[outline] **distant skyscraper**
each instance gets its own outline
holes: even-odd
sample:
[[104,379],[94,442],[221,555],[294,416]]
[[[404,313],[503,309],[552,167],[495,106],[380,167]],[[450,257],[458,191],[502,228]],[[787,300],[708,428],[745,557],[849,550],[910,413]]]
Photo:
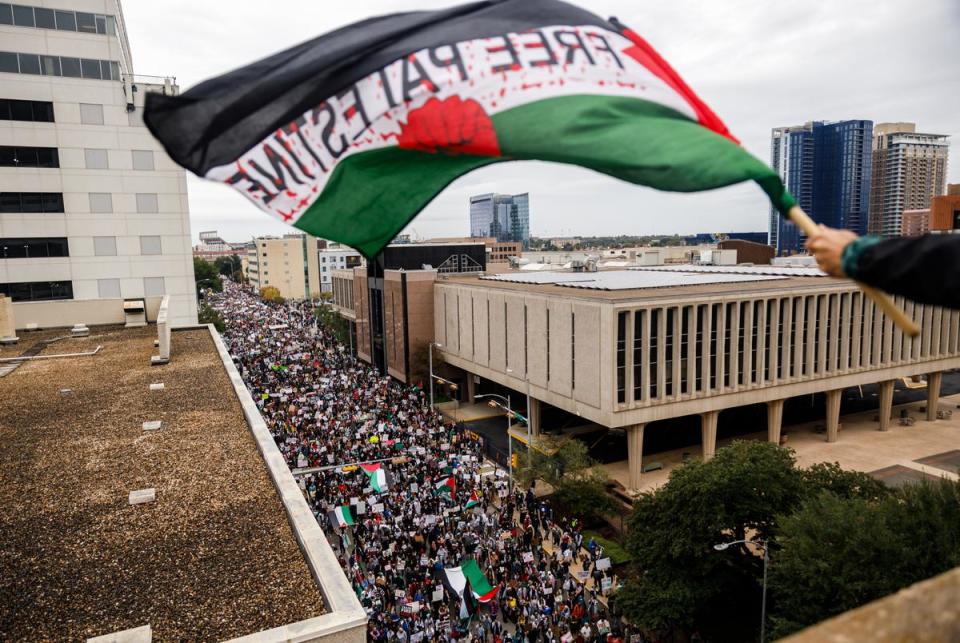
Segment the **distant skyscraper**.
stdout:
[[470,197],[470,237],[491,237],[501,242],[521,242],[524,250],[529,249],[529,198],[527,193],[516,195],[503,195],[493,193]]
[[873,131],[872,158],[873,166],[869,208],[869,232],[889,237],[901,235],[903,211],[930,208],[932,197],[945,194],[948,146],[947,135],[917,133],[915,123],[878,123]]
[[[837,122],[811,122],[801,126],[775,128],[772,132],[771,145],[771,162],[800,206],[816,221],[832,227],[849,229],[861,234],[866,233],[871,173],[871,144],[872,120],[849,120]],[[800,251],[804,240],[797,227],[772,209],[770,219],[769,244],[774,246],[778,255]]]

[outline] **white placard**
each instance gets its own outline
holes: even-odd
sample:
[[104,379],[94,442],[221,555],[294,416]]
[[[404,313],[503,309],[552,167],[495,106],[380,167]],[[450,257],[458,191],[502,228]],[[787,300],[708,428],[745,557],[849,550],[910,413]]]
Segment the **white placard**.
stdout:
[[596,569],[601,571],[606,570],[611,568],[611,561],[609,557],[600,559],[596,563]]
[[534,557],[533,553],[528,551],[522,553],[522,558],[523,562],[527,563],[531,563],[533,561]]
[[441,602],[443,599],[444,592],[442,588],[437,588],[439,589],[434,590],[432,594],[432,602]]
[[382,514],[384,510],[384,506],[383,503],[377,503],[372,505],[371,510],[373,513]]

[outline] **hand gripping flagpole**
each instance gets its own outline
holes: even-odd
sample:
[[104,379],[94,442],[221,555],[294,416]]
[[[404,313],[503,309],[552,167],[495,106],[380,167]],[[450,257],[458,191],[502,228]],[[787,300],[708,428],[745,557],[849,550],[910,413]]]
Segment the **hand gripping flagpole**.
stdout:
[[[911,337],[917,336],[920,331],[920,327],[901,310],[889,295],[872,287],[860,282],[855,282],[860,289],[906,334]],[[817,224],[797,205],[793,205],[788,212],[789,218],[809,237],[817,234],[818,230]]]

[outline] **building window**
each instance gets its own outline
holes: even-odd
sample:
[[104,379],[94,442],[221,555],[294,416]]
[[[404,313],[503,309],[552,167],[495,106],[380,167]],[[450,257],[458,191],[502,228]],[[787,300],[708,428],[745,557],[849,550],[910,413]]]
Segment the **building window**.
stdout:
[[97,279],[98,289],[98,296],[102,299],[117,299],[121,297],[120,279]]
[[41,147],[9,146],[0,146],[0,167],[24,167],[55,168],[59,167],[59,160],[57,148]]
[[117,256],[117,252],[116,237],[112,236],[93,236],[94,246],[94,252],[95,256]]
[[0,24],[13,25],[21,27],[31,27],[111,35],[116,35],[116,22],[114,16],[109,15],[59,10],[5,3],[0,3]]
[[165,286],[164,277],[143,277],[144,292],[144,296],[148,297],[155,296],[161,296],[165,295]]
[[54,116],[53,103],[46,101],[40,101],[9,99],[0,99],[0,120],[28,121],[29,122],[54,122]]
[[136,193],[136,204],[138,213],[159,213],[158,200],[158,195],[150,193]]
[[160,236],[155,235],[153,236],[140,236],[141,255],[158,255],[162,254],[162,244]]
[[10,296],[13,302],[32,301],[61,300],[73,298],[72,283],[68,281],[64,282],[26,282],[0,283],[0,291]]
[[0,52],[0,72],[38,75],[59,76],[77,78],[107,80],[120,80],[119,64],[115,61],[92,59],[82,59],[74,57],[45,55],[41,55],[29,53]]
[[61,237],[30,237],[28,238],[0,238],[0,258],[9,259],[55,257],[67,257],[69,254],[67,238]]
[[154,170],[154,161],[153,152],[149,150],[132,150],[132,162],[134,170],[141,170],[150,171]]
[[90,212],[93,213],[113,213],[112,195],[109,193],[88,193],[89,200]]
[[571,313],[571,388],[575,390],[576,380],[575,368],[576,364],[576,335],[575,328],[576,330],[575,313]]
[[19,213],[64,212],[63,197],[61,193],[8,192],[2,192],[0,196],[0,212],[7,213]]
[[80,109],[81,123],[89,125],[104,125],[104,120],[103,105],[99,104],[92,104],[80,103]]
[[84,149],[85,165],[86,169],[109,169],[108,154],[106,149]]
[[617,319],[616,371],[617,393],[617,402],[621,404],[625,403],[626,346],[626,338],[627,312],[619,312]]
[[658,371],[659,362],[658,347],[660,339],[659,322],[662,310],[658,309],[649,310],[650,318],[650,322],[649,361],[649,382],[650,398],[654,399],[658,397],[659,369]]

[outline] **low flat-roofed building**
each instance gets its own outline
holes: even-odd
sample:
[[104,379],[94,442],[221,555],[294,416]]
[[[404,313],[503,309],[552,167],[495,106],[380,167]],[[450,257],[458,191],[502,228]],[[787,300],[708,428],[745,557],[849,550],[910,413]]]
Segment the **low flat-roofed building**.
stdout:
[[818,392],[828,395],[827,441],[837,440],[840,391],[847,387],[881,382],[881,430],[888,426],[893,378],[930,374],[931,395],[939,395],[939,372],[960,366],[960,312],[896,299],[923,329],[915,339],[904,335],[851,281],[826,278],[818,269],[687,265],[585,273],[565,272],[516,273],[479,278],[464,275],[437,282],[434,289],[434,340],[443,346],[443,361],[464,371],[469,398],[474,393],[476,376],[529,396],[532,433],[538,433],[541,402],[606,427],[628,429],[631,488],[638,488],[644,427],[648,422],[688,415],[701,415],[703,455],[710,458],[715,450],[717,413],[725,408],[768,403],[770,440],[778,442],[784,399]]
[[[0,359],[35,353],[44,360],[22,362],[15,370],[0,369],[0,593],[0,638],[15,640],[81,640],[149,625],[155,640],[222,640],[249,636],[258,642],[336,638],[337,643],[365,640],[366,616],[215,331],[203,326],[173,333],[171,361],[160,368],[149,366],[157,328],[92,327],[90,337],[53,340],[63,331],[24,333],[17,346],[0,346]],[[154,489],[154,501],[130,505],[131,491]],[[98,353],[49,360],[52,354],[89,352],[100,346]],[[163,382],[163,390],[151,390],[150,385]],[[159,420],[159,429],[143,424]]]

